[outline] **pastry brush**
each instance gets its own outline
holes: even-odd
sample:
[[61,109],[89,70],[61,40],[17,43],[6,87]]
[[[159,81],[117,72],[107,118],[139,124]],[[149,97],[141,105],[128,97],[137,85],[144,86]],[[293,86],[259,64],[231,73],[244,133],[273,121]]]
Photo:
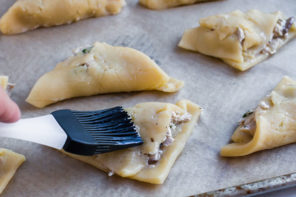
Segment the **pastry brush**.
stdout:
[[92,155],[109,152],[130,147],[141,145],[143,142],[130,116],[121,106],[97,111],[84,111],[84,112],[68,110],[59,110],[47,115],[39,117],[26,119],[22,119],[15,123],[0,123],[0,137],[16,138],[19,139],[33,142],[51,147],[57,149],[62,149],[70,153],[82,155]]

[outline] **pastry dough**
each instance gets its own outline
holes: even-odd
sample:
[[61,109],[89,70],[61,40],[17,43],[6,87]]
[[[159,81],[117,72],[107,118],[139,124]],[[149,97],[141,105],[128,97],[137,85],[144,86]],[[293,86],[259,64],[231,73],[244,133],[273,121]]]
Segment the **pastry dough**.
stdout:
[[260,150],[269,149],[292,143],[296,142],[296,82],[288,77],[284,77],[274,90],[262,100],[254,112],[249,112],[245,114],[239,126],[235,131],[232,137],[232,143],[222,148],[220,155],[230,157],[247,155]]
[[141,103],[136,105],[132,108],[127,109],[139,131],[144,143],[144,144],[140,146],[89,157],[90,156],[82,156],[65,153],[76,159],[80,160],[109,173],[109,175],[116,174],[120,176],[154,184],[162,184],[165,180],[169,172],[175,161],[184,148],[185,144],[191,133],[195,124],[199,117],[201,110],[199,106],[187,100],[181,100],[176,105],[165,103],[152,102],[148,103]]
[[275,53],[281,47],[290,40],[296,36],[296,28],[293,16],[287,19],[279,12],[269,14],[256,10],[251,10],[245,13],[241,11],[237,10],[230,13],[207,17],[200,20],[200,26],[196,28],[190,29],[185,32],[179,44],[179,47],[219,58],[231,66],[242,71],[246,70],[258,63],[264,60],[269,56]]
[[45,106],[65,99],[82,96],[87,96],[115,92],[126,92],[148,90],[157,90],[167,92],[175,92],[183,87],[183,82],[170,77],[160,69],[154,61],[144,54],[134,49],[125,47],[114,47],[105,43],[100,43],[96,42],[93,47],[77,50],[76,54],[65,61],[57,65],[54,70],[42,76],[36,83],[26,101],[37,107],[41,108]]
[[1,87],[6,90],[8,85],[8,76],[1,76],[0,74],[0,87]]
[[3,16],[0,21],[0,29],[3,34],[15,34],[25,32],[29,30],[35,29],[39,27],[46,27],[58,25],[67,24],[91,17],[97,17],[106,15],[111,14],[116,14],[120,12],[122,8],[125,4],[125,0],[58,0],[18,0]]
[[6,149],[2,149],[1,147],[0,152],[0,194],[1,194],[8,184],[9,182],[12,178],[21,164],[25,161],[25,157],[23,155],[19,154],[16,153]]
[[140,0],[140,3],[146,7],[152,9],[156,10],[169,8],[171,7],[175,7],[184,5],[193,4],[199,2],[208,1],[210,0]]
[[9,82],[9,77],[7,76],[3,76],[5,75],[1,76],[0,74],[0,87],[1,87],[5,90],[6,90],[8,94],[9,94],[12,89],[13,87],[14,89],[14,84],[10,83]]

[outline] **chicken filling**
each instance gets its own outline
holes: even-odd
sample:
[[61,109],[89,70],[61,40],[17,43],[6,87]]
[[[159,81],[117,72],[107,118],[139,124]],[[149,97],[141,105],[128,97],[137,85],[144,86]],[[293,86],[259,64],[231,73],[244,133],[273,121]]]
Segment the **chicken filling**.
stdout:
[[191,120],[191,115],[188,113],[186,113],[182,115],[181,114],[177,112],[173,112],[172,114],[171,121],[167,129],[166,135],[159,147],[158,151],[154,154],[147,154],[148,159],[147,160],[147,164],[151,167],[155,167],[155,165],[161,158],[165,150],[165,148],[172,144],[174,142],[174,138],[177,134],[177,133],[181,131],[182,127],[182,124],[187,122]]

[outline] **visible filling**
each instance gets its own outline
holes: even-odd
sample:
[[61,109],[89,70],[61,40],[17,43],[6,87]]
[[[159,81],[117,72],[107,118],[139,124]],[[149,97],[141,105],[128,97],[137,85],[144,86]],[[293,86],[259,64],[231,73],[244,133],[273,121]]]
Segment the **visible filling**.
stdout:
[[239,41],[241,44],[242,46],[245,39],[245,34],[243,30],[239,27],[238,26],[236,33],[237,36]]
[[80,76],[84,76],[80,74],[86,74],[88,72],[89,64],[87,63],[80,63],[82,64],[78,64],[77,67],[76,66],[73,70],[76,75],[77,77],[77,75]]
[[108,174],[108,176],[113,176],[114,174],[114,172],[113,171],[109,171]]
[[294,17],[291,17],[286,20],[280,19],[278,20],[276,25],[273,31],[273,36],[271,40],[270,40],[262,51],[262,53],[274,54],[278,48],[281,43],[286,39],[287,39],[288,33],[294,23],[295,19]]
[[[91,65],[92,62],[90,62],[89,61],[90,60],[86,60],[86,61],[81,63],[77,64],[77,67],[75,68],[74,69],[75,74],[86,73]],[[89,46],[91,47],[78,48],[73,51],[74,56],[83,56],[90,53],[94,46]],[[94,59],[91,57],[89,58],[87,59]],[[87,61],[88,61],[88,62],[85,62]]]
[[263,100],[262,100],[258,106],[254,112],[254,110],[246,112],[242,117],[241,122],[240,120],[239,127],[240,131],[242,131],[253,136],[256,129],[256,121],[255,116],[256,112],[260,111],[261,110],[266,110],[270,108],[272,104],[271,103],[270,96],[268,96]]
[[90,53],[93,47],[93,46],[90,47],[82,49],[81,53],[82,52],[84,54],[86,54]]
[[[260,47],[256,47],[248,49],[248,50],[243,52],[243,54],[245,61],[249,60],[254,59],[254,55],[264,54],[268,54],[270,55],[274,54],[279,47],[288,37],[289,31],[292,27],[295,21],[295,17],[291,17],[285,20],[281,19],[278,19],[277,23],[273,31],[273,35],[270,41],[269,41],[264,45]],[[242,46],[243,46],[245,39],[245,34],[243,30],[239,27],[238,26],[236,33],[235,33],[238,39]]]
[[251,135],[253,135],[256,128],[255,113],[254,111],[250,111],[246,112],[243,116],[242,119],[239,124],[240,124],[240,130]]
[[86,69],[90,66],[89,65],[88,63],[81,63],[83,64],[79,64],[78,66]]
[[[167,129],[166,135],[159,147],[158,151],[154,154],[147,154],[148,158],[147,161],[147,165],[148,163],[149,167],[155,167],[155,164],[160,160],[165,149],[167,147],[174,142],[174,136],[176,136],[179,131],[180,133],[182,126],[182,124],[191,120],[191,114],[187,113],[186,113],[182,115],[181,114],[177,112],[173,112],[172,114],[171,121]],[[153,138],[151,138],[151,142],[153,142]]]
[[73,51],[74,55],[85,54],[86,54],[90,53],[93,48],[93,46],[89,46],[91,47],[82,48],[78,48]]
[[289,31],[293,24],[295,20],[295,18],[293,17],[291,17],[286,20],[279,19],[277,22],[276,28],[275,26],[273,33],[274,33],[274,34],[273,38],[283,37],[287,36]]

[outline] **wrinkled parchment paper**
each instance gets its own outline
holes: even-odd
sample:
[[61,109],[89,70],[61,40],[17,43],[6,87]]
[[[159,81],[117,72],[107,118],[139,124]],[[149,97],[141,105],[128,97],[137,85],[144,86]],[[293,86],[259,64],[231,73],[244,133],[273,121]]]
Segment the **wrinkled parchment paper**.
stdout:
[[[93,110],[111,107],[117,105],[131,106],[140,102],[153,101],[174,102],[184,98],[189,99],[203,107],[204,111],[199,122],[181,155],[173,167],[165,183],[157,186],[122,178],[115,176],[109,177],[104,173],[88,165],[65,156],[52,149],[27,142],[5,139],[1,139],[1,146],[25,155],[27,160],[20,169],[6,191],[4,196],[146,196],[187,196],[234,185],[241,184],[292,172],[296,172],[296,144],[257,153],[245,157],[228,159],[219,157],[219,150],[223,145],[227,144],[240,118],[246,111],[255,107],[262,97],[269,93],[285,74],[296,79],[296,40],[289,43],[270,59],[245,72],[239,72],[228,66],[217,59],[199,54],[186,51],[175,47],[185,29],[197,26],[199,18],[215,14],[227,12],[237,9],[245,10],[256,8],[268,12],[279,10],[283,11],[287,16],[296,15],[296,0],[227,0],[215,2],[204,3],[161,11],[152,11],[139,6],[136,0],[127,0],[128,4],[120,15],[86,20],[70,25],[41,29],[14,36],[6,36],[0,35],[0,72],[10,76],[11,82],[17,83],[11,97],[20,105],[24,118],[46,114],[57,109],[68,108],[79,110]],[[173,77],[184,80],[186,84],[182,90],[175,94],[168,94],[156,92],[146,92],[111,94],[80,98],[64,101],[40,110],[33,107],[26,103],[25,99],[37,79],[43,74],[53,69],[57,63],[71,55],[73,49],[80,46],[87,46],[96,41],[100,41],[112,44],[134,47],[146,53],[158,62],[163,70]],[[0,11],[1,15],[13,4],[15,0],[0,0]]]

